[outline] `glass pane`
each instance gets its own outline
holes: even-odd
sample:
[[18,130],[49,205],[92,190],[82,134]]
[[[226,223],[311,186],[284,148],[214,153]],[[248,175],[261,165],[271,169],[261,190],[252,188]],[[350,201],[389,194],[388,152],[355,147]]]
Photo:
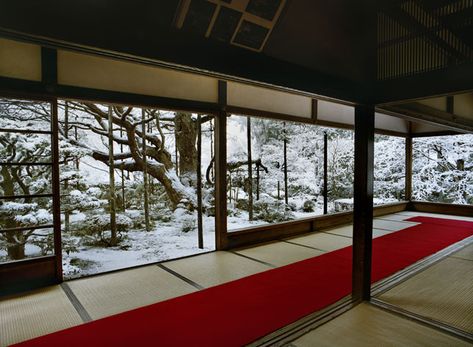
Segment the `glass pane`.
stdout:
[[0,98],[0,129],[10,129],[34,131],[51,131],[50,118],[50,104],[46,102],[31,101]]
[[405,186],[405,139],[400,137],[387,136],[383,135],[375,135],[375,164],[374,177],[374,204],[376,205],[393,202],[404,200]]
[[31,227],[52,224],[53,220],[52,213],[52,199],[48,197],[40,198],[32,198],[28,197],[26,198],[4,199],[0,201],[0,230],[15,228]]
[[0,263],[13,261],[43,256],[52,255],[54,254],[54,235],[53,228],[43,228],[39,229],[33,229],[20,231],[0,232]]
[[[198,131],[197,114],[117,106],[110,108],[113,115],[113,147],[109,147],[108,106],[81,102],[60,102],[59,124],[62,129],[60,143],[61,169],[61,212],[63,239],[64,275],[70,278],[174,258],[214,249],[214,216],[213,169],[210,165],[213,154],[213,130],[210,126],[211,117],[202,116],[202,137],[203,223],[204,249],[198,249],[197,176],[197,141]],[[135,130],[134,135],[127,131],[132,125]],[[209,167],[208,181],[205,175]]]
[[34,195],[45,194],[52,194],[52,167],[43,165],[39,166],[35,165],[30,166],[18,165],[0,165],[0,196]]

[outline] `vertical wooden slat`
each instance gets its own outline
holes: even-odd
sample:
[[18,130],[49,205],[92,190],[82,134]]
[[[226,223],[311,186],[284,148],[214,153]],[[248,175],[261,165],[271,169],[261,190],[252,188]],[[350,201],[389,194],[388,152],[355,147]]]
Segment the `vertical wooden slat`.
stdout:
[[253,219],[253,185],[252,164],[253,166],[252,160],[252,156],[251,129],[251,119],[248,115],[247,120],[247,144],[248,166],[248,204],[249,220],[252,221]]
[[318,115],[318,100],[316,99],[312,99],[311,106],[311,119],[315,121],[317,121]]
[[224,81],[218,81],[218,95],[219,107],[220,109],[215,120],[215,204],[215,225],[216,247],[217,250],[224,250],[227,246],[227,201],[226,180],[227,166],[226,141],[227,133],[226,135],[227,117],[226,109],[227,101],[227,83]]
[[53,161],[52,170],[52,184],[53,202],[54,248],[56,267],[56,278],[57,282],[62,282],[63,278],[62,263],[62,241],[61,228],[60,205],[60,182],[59,159],[59,141],[58,108],[57,98],[51,102],[51,119],[52,141],[52,157]]
[[371,289],[371,269],[372,247],[373,207],[373,185],[374,163],[374,107],[370,105],[359,105],[355,107],[355,153],[354,194],[353,235],[353,265],[352,280],[353,290],[352,295],[355,300],[369,300]]
[[[63,281],[62,259],[62,243],[60,205],[60,189],[59,150],[59,132],[58,109],[58,103],[57,98],[53,98],[50,103],[51,111],[51,133],[52,169],[52,197],[53,231],[55,262],[55,279],[58,283]],[[57,86],[57,51],[53,49],[42,47],[41,52],[41,78],[46,90],[51,92],[55,90]]]
[[204,249],[203,230],[203,219],[202,212],[203,208],[202,203],[202,127],[201,116],[202,115],[198,114],[197,123],[197,206],[198,228],[198,246],[200,249]]

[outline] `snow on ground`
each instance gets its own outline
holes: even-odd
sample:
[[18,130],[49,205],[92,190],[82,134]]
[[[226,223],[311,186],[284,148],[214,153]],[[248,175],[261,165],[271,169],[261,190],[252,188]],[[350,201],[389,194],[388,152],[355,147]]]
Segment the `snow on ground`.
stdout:
[[124,268],[167,260],[214,250],[215,246],[214,218],[208,217],[204,217],[204,249],[198,249],[198,235],[196,230],[185,233],[178,229],[170,223],[159,225],[153,230],[149,232],[143,231],[129,231],[127,234],[127,239],[118,246],[105,248],[101,247],[92,247],[88,246],[82,247],[76,252],[72,252],[69,254],[63,253],[63,260],[64,276],[69,279]]

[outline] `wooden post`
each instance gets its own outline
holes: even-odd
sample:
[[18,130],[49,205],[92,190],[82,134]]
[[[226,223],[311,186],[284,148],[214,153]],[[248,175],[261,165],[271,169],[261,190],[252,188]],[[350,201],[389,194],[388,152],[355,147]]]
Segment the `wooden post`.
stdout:
[[58,113],[58,108],[57,99],[51,102],[51,128],[52,136],[51,134],[52,160],[53,163],[52,168],[52,192],[53,198],[52,215],[53,213],[54,250],[56,270],[56,280],[61,283],[63,279],[62,262],[62,244],[60,208],[60,180],[59,157],[59,136]]
[[249,220],[252,221],[253,219],[253,187],[252,164],[252,160],[251,137],[251,119],[248,115],[247,120],[247,142],[248,164],[248,200]]
[[323,214],[327,214],[328,212],[328,135],[325,131],[324,134],[324,162],[323,189]]
[[285,204],[288,205],[288,177],[287,158],[287,139],[286,124],[284,121],[284,141],[283,145],[284,149],[284,180],[285,200]]
[[143,161],[144,165],[143,170],[143,179],[144,205],[144,209],[145,225],[146,231],[150,231],[149,210],[149,190],[148,192],[149,187],[148,178],[147,159],[146,150],[147,152],[146,139],[146,125],[145,121],[146,117],[146,110],[142,108],[142,143]]
[[413,156],[413,151],[412,142],[413,142],[411,134],[409,133],[405,141],[405,200],[410,202],[412,199],[412,176]]
[[371,268],[372,246],[373,208],[373,185],[374,163],[374,106],[359,105],[355,107],[355,162],[354,185],[354,204],[353,227],[353,250],[352,295],[355,300],[369,300],[371,292]]
[[114,247],[117,243],[116,213],[115,188],[114,162],[113,153],[113,113],[112,106],[109,106],[108,109],[108,140],[109,150],[109,193],[110,215],[110,220],[111,234],[110,245]]
[[256,200],[259,201],[260,197],[260,168],[258,164],[256,167],[256,174],[257,172],[256,181]]
[[216,247],[217,250],[224,250],[227,246],[227,188],[226,181],[227,165],[226,140],[227,136],[226,132],[227,120],[226,106],[227,102],[227,83],[224,81],[219,81],[218,85],[219,107],[220,109],[215,120],[215,225]]
[[197,200],[198,234],[198,246],[200,249],[204,249],[203,232],[203,226],[202,205],[202,170],[201,166],[202,156],[202,135],[201,120],[201,116],[202,115],[198,114],[197,123]]

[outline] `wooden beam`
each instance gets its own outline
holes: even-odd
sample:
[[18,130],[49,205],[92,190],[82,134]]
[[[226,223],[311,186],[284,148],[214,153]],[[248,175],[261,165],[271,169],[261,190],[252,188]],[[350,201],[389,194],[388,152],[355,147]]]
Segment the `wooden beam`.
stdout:
[[41,81],[47,91],[54,91],[57,84],[57,53],[56,49],[41,47],[41,71],[42,81]]
[[226,144],[227,136],[226,132],[227,120],[227,114],[226,110],[227,100],[227,83],[224,81],[219,81],[218,86],[219,106],[220,108],[215,119],[215,225],[216,247],[217,250],[221,250],[226,249],[227,245],[227,184],[226,180],[227,168],[227,162]]
[[439,110],[416,102],[407,103],[396,105],[386,105],[379,108],[384,113],[413,121],[422,121],[434,125],[443,127],[449,130],[468,132],[473,132],[473,121],[448,112]]
[[374,164],[374,124],[375,114],[373,106],[360,105],[355,107],[355,162],[354,185],[353,250],[352,296],[356,300],[369,300],[371,288],[371,268],[372,246],[373,210],[373,186]]

